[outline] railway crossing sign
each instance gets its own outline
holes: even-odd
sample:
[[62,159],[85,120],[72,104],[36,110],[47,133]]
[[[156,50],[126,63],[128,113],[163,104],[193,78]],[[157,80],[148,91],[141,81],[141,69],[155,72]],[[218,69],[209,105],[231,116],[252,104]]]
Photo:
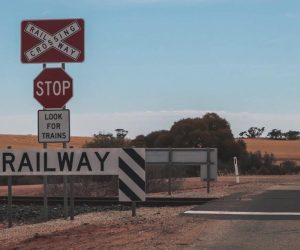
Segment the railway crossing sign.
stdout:
[[39,143],[52,143],[69,142],[70,140],[70,111],[66,109],[61,109],[63,110],[39,110],[38,113],[38,139]]
[[45,108],[50,109],[61,108],[72,98],[73,94],[73,81],[71,77],[61,68],[45,68],[34,80],[33,94],[35,99]]
[[24,63],[49,63],[80,62],[84,61],[84,19],[56,19],[54,20],[24,20],[21,24],[21,61]]

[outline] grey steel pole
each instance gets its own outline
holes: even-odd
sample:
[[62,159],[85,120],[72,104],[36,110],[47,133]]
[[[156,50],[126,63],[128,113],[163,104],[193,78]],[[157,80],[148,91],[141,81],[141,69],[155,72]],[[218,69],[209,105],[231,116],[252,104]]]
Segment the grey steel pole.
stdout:
[[12,226],[12,176],[8,176],[8,227],[11,228]]
[[135,217],[136,215],[136,201],[132,201],[132,207],[131,205],[132,209],[132,217]]
[[[63,176],[63,184],[64,200],[64,219],[67,219],[68,217],[68,176],[64,175]],[[63,146],[64,150],[67,146],[67,145],[64,141]]]
[[168,195],[171,195],[172,189],[172,175],[171,177],[172,173],[171,175],[172,169],[172,148],[169,148],[168,155]]
[[[47,221],[48,219],[48,180],[46,175],[44,175],[43,178],[43,213],[44,221]],[[46,149],[47,149],[47,143],[43,143],[43,148]]]
[[74,203],[74,176],[70,176],[69,183],[70,181],[70,219],[73,220],[74,220],[74,206],[75,208]]
[[[8,176],[8,227],[11,228],[12,226],[12,176]],[[11,146],[6,147],[9,149],[11,149]]]
[[207,193],[211,192],[210,191],[210,170],[211,162],[210,151],[207,151]]
[[[45,174],[43,177],[43,213],[44,221],[47,221],[48,219],[48,182],[47,177]],[[47,149],[47,143],[43,143],[43,148],[46,149]],[[43,64],[43,69],[46,69],[46,64]],[[45,108],[44,109],[45,111]]]
[[[70,192],[70,219],[73,220],[74,220],[74,206],[75,208],[74,201],[74,176],[70,176],[69,178]],[[69,147],[72,148],[73,148],[73,146]]]
[[[63,178],[63,182],[64,198],[64,219],[67,219],[68,217],[68,176],[64,175]],[[66,144],[64,141],[63,146],[64,149],[67,148],[67,142]],[[65,71],[65,63],[62,63],[62,67]],[[66,109],[66,106],[64,106],[63,109]]]

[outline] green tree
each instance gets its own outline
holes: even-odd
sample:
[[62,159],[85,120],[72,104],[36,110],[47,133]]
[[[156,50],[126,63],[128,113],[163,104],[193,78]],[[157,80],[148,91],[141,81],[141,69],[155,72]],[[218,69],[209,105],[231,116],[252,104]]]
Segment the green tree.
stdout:
[[110,148],[125,147],[129,146],[130,142],[130,141],[123,138],[119,138],[110,133],[105,133],[99,132],[98,134],[94,134],[92,141],[88,142],[84,145],[82,146],[85,148]]
[[291,130],[285,133],[284,134],[285,138],[288,140],[295,140],[299,139],[300,132],[299,131],[295,131]]
[[261,136],[265,130],[265,127],[260,128],[256,127],[250,127],[247,131],[243,131],[239,134],[241,137],[245,136],[249,138],[256,138]]
[[143,138],[141,135],[137,137],[132,141],[132,145],[135,146],[141,145],[141,141],[145,142],[145,147],[171,147],[175,148],[184,147],[214,147],[218,148],[219,159],[223,161],[231,161],[233,156],[238,156],[242,154],[247,150],[244,142],[235,140],[231,131],[229,123],[224,119],[214,113],[207,113],[201,118],[189,118],[180,120],[174,123],[169,131],[165,130],[155,131],[149,134]]
[[276,129],[272,129],[272,131],[271,131],[266,135],[272,139],[282,139],[283,134],[281,130]]

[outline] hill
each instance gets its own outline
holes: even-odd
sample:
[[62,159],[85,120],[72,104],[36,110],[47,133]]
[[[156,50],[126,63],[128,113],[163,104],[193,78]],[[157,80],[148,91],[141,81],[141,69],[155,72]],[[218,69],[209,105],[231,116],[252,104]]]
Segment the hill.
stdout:
[[[14,135],[0,134],[0,149],[3,149],[8,147],[9,146],[16,149],[40,148],[43,148],[43,144],[38,143],[38,141],[37,136],[31,135]],[[87,142],[93,139],[91,138],[93,137],[88,137],[72,136],[71,139],[70,143],[68,143],[68,147],[72,146],[75,148],[79,148]],[[49,143],[48,146],[50,148],[60,148],[62,147],[62,143]]]
[[300,140],[274,140],[258,138],[256,139],[244,139],[245,142],[247,146],[247,150],[251,152],[260,151],[264,153],[274,154],[275,158],[280,161],[289,160],[293,160],[300,161]]

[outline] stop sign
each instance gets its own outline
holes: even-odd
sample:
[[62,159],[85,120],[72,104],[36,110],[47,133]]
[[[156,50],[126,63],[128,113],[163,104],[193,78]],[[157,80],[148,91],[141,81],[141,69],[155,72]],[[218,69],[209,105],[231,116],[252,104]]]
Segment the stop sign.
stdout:
[[64,69],[60,68],[45,68],[34,80],[34,97],[43,107],[47,109],[56,108],[60,108],[64,107],[67,102],[72,98],[73,94],[73,81],[71,77],[66,73]]

